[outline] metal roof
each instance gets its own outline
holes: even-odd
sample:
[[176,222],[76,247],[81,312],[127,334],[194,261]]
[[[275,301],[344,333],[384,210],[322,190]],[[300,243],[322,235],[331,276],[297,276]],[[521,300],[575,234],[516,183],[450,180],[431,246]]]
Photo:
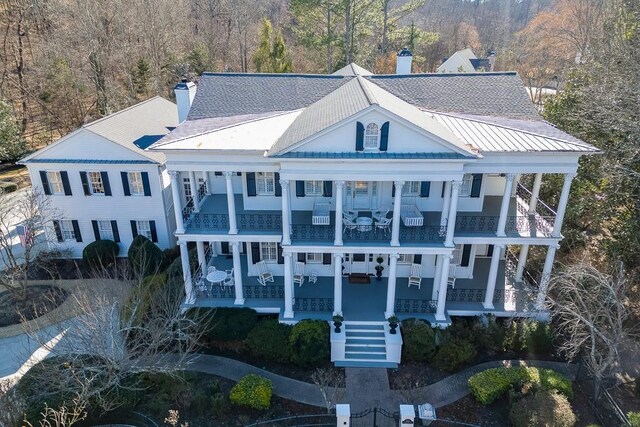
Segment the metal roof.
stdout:
[[49,158],[33,158],[22,161],[22,163],[64,163],[87,164],[155,164],[156,162],[149,160],[124,160],[102,159],[71,159]]
[[459,153],[449,152],[419,152],[413,153],[391,152],[339,152],[335,153],[327,152],[297,152],[290,152],[274,156],[280,158],[289,158],[344,159],[442,159],[451,160],[473,158],[477,156],[466,156]]
[[[476,148],[481,152],[572,152],[593,153],[598,152],[598,149],[575,138],[568,135],[562,140],[560,133],[553,136],[545,135],[538,133],[474,119],[439,113],[432,112],[425,114],[430,114],[462,140]],[[537,127],[550,126],[545,122],[538,122]]]

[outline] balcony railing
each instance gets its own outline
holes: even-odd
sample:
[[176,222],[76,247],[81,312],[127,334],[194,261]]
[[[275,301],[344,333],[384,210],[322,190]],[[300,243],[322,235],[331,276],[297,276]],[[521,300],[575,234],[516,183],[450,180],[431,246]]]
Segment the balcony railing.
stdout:
[[321,226],[309,224],[298,223],[291,225],[291,237],[293,240],[316,241],[328,241],[332,242],[335,238],[335,228],[331,226]]
[[[501,303],[508,304],[524,304],[533,301],[533,293],[526,289],[496,289],[492,301],[495,305]],[[448,290],[446,300],[447,303],[483,303],[486,295],[486,289],[453,288]]]
[[[238,228],[243,231],[274,232],[281,232],[282,226],[282,220],[281,215],[277,214],[236,214]],[[229,219],[228,214],[220,214],[192,213],[190,220],[186,223],[186,227],[191,230],[217,231],[228,232],[229,228]]]
[[333,298],[314,297],[316,298],[295,298],[293,306],[293,311],[314,312],[333,312],[334,309]]
[[413,299],[395,299],[395,313],[418,313],[427,314],[436,312],[437,304],[437,300]]
[[186,225],[186,228],[193,230],[205,230],[228,231],[229,229],[228,214],[215,214],[197,213],[193,213],[190,220]]
[[[553,218],[536,216],[520,215],[508,216],[505,226],[505,233],[514,233],[534,235],[541,234],[546,237],[551,236],[552,227],[549,225],[553,222]],[[470,216],[464,215],[456,218],[455,233],[496,233],[498,226],[499,216],[486,216],[482,215]]]

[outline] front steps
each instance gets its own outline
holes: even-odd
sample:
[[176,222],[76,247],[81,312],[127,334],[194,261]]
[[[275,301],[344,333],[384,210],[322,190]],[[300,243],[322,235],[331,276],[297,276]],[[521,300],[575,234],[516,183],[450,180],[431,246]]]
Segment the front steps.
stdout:
[[343,325],[346,337],[344,359],[334,361],[336,367],[368,367],[391,368],[397,368],[397,363],[388,361],[386,347],[385,330],[386,322],[357,322],[345,321]]

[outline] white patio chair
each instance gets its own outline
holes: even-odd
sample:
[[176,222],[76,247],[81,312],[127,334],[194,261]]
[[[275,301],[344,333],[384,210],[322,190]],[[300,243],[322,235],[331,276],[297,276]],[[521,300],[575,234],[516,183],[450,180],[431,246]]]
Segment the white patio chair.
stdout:
[[308,278],[310,283],[316,284],[318,279],[316,271],[311,271]]
[[349,233],[354,230],[358,229],[358,226],[360,225],[356,224],[353,220],[347,218],[343,218],[343,222],[344,228],[343,232],[347,232],[348,231]]
[[233,276],[229,277],[228,277],[221,282],[221,289],[224,291],[225,288],[233,287],[235,284],[235,280]]
[[215,266],[209,266],[207,270],[207,274],[209,274],[218,270],[217,269]]
[[301,287],[305,280],[304,273],[304,268],[305,266],[303,262],[296,262],[294,267],[293,282],[295,286],[296,282]]
[[383,217],[383,218],[379,219],[375,224],[376,229],[380,229],[380,230],[384,231],[385,234],[388,234],[390,229],[392,219]]
[[258,275],[257,279],[259,283],[263,286],[266,286],[267,281],[268,282],[274,282],[274,278],[272,273],[268,270],[266,264],[264,260],[262,260],[255,264],[258,270]]
[[225,271],[227,274],[227,279],[232,278],[230,277],[234,277],[234,269],[232,268],[229,270],[225,270]]
[[387,206],[383,206],[372,212],[372,216],[375,220],[380,221],[383,219],[387,219],[387,216],[390,210]]
[[348,220],[354,221],[358,216],[359,215],[357,211],[351,209],[347,209],[343,211],[343,218],[350,219]]
[[199,280],[196,287],[196,292],[197,296],[205,297],[209,297],[210,295],[210,290],[208,285],[206,281],[204,280]]
[[456,271],[457,265],[455,264],[451,264],[449,268],[449,272],[447,281],[447,285],[451,287],[453,289],[455,285],[456,279]]
[[421,276],[422,269],[422,265],[418,264],[412,264],[411,267],[411,271],[408,280],[408,287],[414,285],[418,287],[418,289],[420,289],[422,277]]

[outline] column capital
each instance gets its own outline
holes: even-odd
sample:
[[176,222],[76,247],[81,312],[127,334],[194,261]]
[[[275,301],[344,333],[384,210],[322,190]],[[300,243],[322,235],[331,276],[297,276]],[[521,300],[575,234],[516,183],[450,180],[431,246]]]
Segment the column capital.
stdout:
[[234,242],[230,242],[230,245],[235,248],[236,247],[240,247],[241,242],[235,241]]
[[405,181],[394,181],[394,186],[395,184],[396,189],[403,187],[405,183]]
[[566,180],[573,180],[577,175],[576,171],[571,173],[565,173],[564,175]]
[[451,181],[451,185],[453,190],[458,191],[462,185],[462,181],[458,180],[453,180],[455,181]]
[[284,189],[288,189],[290,184],[290,180],[282,179],[280,179],[279,182],[283,190]]
[[342,259],[343,255],[342,253],[334,253],[333,256],[334,259],[338,259],[338,258]]
[[343,187],[344,189],[345,183],[346,185],[345,181],[334,181],[334,182],[336,186],[336,188],[342,189]]
[[453,258],[453,255],[451,254],[443,254],[443,259],[449,259],[450,262]]
[[506,175],[506,179],[509,183],[510,182],[514,181],[516,174],[512,173],[507,173]]
[[494,248],[497,248],[501,250],[505,248],[507,246],[503,243],[497,243],[499,244],[494,244]]
[[187,244],[187,242],[185,241],[180,241],[176,243],[181,246],[186,246]]
[[234,174],[234,172],[230,171],[224,171],[223,174],[225,177],[226,178],[231,178]]
[[294,253],[288,252],[284,253],[283,252],[283,257],[287,258],[291,258],[293,254]]
[[398,260],[400,256],[399,253],[392,253],[390,254],[389,255],[390,260],[392,258]]
[[175,178],[175,179],[179,178],[180,174],[180,171],[173,170],[169,170],[168,173],[169,174],[171,178]]

